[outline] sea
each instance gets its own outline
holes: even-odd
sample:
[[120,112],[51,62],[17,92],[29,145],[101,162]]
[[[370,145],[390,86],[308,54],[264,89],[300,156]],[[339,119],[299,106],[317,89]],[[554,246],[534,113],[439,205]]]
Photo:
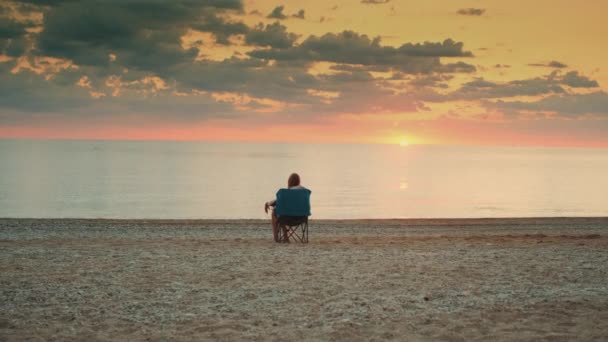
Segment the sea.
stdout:
[[608,216],[608,148],[485,147],[421,145],[417,146],[342,144],[216,142],[33,140],[0,140],[0,217],[29,218],[210,219],[267,219],[263,203],[273,199],[277,190],[287,185],[287,179],[292,172],[299,173],[303,186],[311,189],[312,219],[414,218],[563,217]]

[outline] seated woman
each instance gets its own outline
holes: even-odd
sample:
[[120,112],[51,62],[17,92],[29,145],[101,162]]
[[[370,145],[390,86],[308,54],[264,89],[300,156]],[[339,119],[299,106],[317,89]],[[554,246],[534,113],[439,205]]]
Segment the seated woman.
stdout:
[[[268,210],[272,208],[272,222],[273,236],[275,241],[279,243],[279,224],[288,224],[286,225],[296,224],[301,221],[306,220],[308,216],[299,216],[301,215],[294,216],[282,215],[278,214],[276,209],[277,205],[277,199],[275,199],[265,203],[265,212],[268,213]],[[309,193],[311,192],[309,190],[300,185],[300,178],[298,174],[292,173],[288,179],[288,190],[305,190]],[[289,242],[286,226],[283,226],[283,242]],[[279,194],[286,189],[282,189],[276,194]],[[309,202],[307,197],[306,201]],[[308,203],[308,207],[310,206]],[[307,210],[309,211],[309,207]]]

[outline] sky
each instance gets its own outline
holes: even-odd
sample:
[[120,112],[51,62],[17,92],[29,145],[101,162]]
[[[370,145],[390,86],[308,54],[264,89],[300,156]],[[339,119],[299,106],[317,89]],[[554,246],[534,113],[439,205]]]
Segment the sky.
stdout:
[[608,7],[606,0],[537,0],[533,1],[507,0],[363,0],[257,1],[247,0],[167,1],[21,0],[0,2],[0,138],[252,141],[288,141],[326,143],[450,144],[588,147],[608,147],[608,25],[604,22]]

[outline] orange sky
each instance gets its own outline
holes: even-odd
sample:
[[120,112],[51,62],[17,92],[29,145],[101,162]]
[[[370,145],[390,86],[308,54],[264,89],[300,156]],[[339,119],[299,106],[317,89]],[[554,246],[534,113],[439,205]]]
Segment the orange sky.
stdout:
[[39,7],[9,1],[1,4],[0,22],[0,90],[0,138],[135,139],[188,140],[341,142],[374,143],[575,146],[608,147],[608,48],[603,44],[608,32],[603,16],[608,10],[606,1],[440,1],[391,1],[373,4],[356,1],[234,1],[215,6],[178,1],[142,8],[125,4],[107,4],[91,11],[87,1]]

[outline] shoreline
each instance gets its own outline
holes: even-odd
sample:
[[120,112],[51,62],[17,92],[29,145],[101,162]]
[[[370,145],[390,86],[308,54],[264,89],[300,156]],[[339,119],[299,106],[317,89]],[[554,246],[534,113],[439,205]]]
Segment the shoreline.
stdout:
[[[309,221],[322,224],[345,223],[353,223],[357,224],[364,223],[384,223],[408,225],[437,224],[445,225],[458,224],[486,224],[517,223],[564,223],[589,222],[608,223],[608,216],[548,216],[544,217],[482,217],[460,218],[365,218],[343,219],[316,219],[310,216]],[[57,218],[53,217],[49,218],[41,217],[0,217],[0,221],[45,221],[49,222],[58,221],[76,222],[80,221],[85,222],[125,222],[168,223],[235,223],[239,224],[246,223],[262,223],[271,221],[269,216],[267,219],[247,218],[223,218],[219,219],[209,218],[196,218],[192,219],[186,218],[167,219],[161,218],[83,218],[73,217]]]

